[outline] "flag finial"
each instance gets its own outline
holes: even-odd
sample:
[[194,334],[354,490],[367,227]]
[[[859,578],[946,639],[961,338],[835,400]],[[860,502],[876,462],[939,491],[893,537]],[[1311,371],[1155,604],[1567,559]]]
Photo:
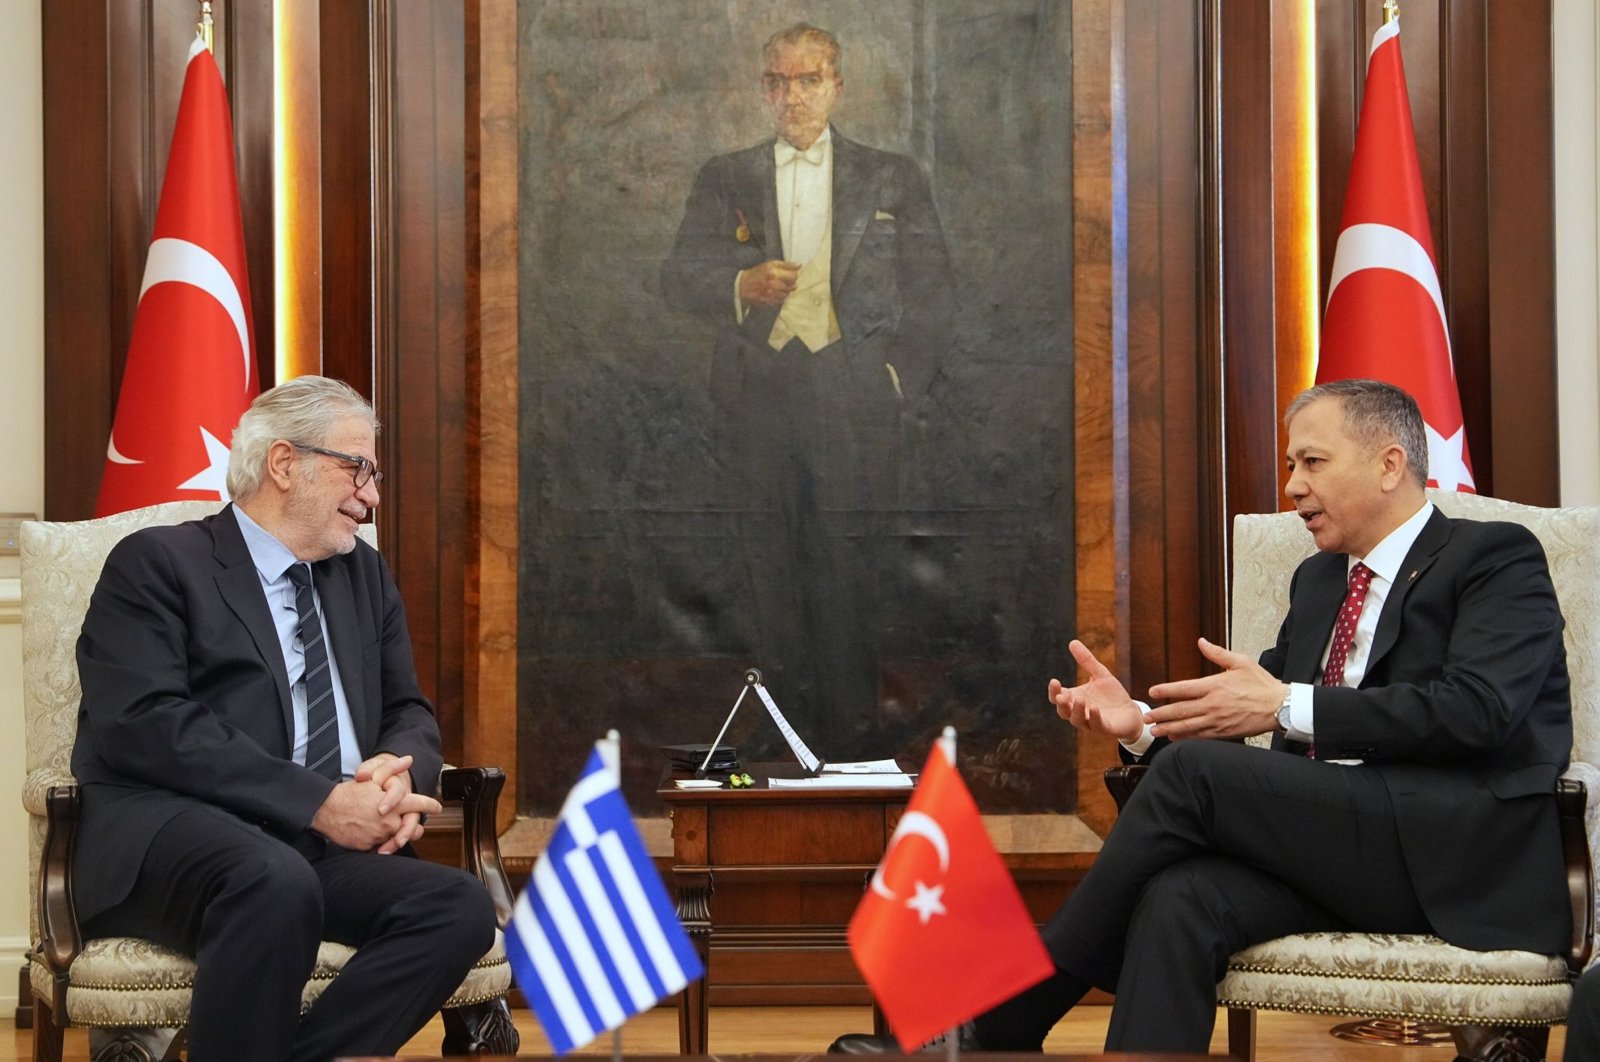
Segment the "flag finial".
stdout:
[[213,29],[212,6],[210,0],[201,0],[200,5],[199,21],[197,25],[197,32],[208,50],[214,51],[213,44]]
[[1383,24],[1386,25],[1398,18],[1399,10],[1399,5],[1398,0],[1384,0],[1382,9],[1383,17]]

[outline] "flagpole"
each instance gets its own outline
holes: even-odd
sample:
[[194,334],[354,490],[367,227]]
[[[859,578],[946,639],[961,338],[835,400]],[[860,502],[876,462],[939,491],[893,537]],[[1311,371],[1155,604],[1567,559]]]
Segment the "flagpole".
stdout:
[[[623,1055],[622,1024],[619,1024],[612,1032],[612,1062],[622,1062]],[[620,736],[618,729],[611,729],[607,731],[606,740],[612,747],[615,762],[620,773]],[[617,780],[620,784],[620,774]]]
[[[945,1053],[946,1062],[958,1062],[960,1055],[960,1025],[947,1032],[945,1039]],[[956,732],[953,726],[947,725],[938,740],[950,764],[956,764]]]
[[1382,24],[1386,25],[1398,18],[1399,8],[1398,0],[1384,0],[1382,11]]
[[213,21],[211,4],[210,0],[201,0],[200,5],[199,22],[197,26],[197,31],[208,51],[214,51],[213,42]]

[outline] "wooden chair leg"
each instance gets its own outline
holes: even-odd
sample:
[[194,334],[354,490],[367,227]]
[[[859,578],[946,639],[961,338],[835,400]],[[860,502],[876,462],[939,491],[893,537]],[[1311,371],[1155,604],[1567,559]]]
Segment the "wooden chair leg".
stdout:
[[1254,1062],[1256,1019],[1256,1011],[1252,1009],[1236,1008],[1228,1008],[1228,1050],[1231,1057],[1239,1062]]
[[1450,1029],[1460,1058],[1482,1062],[1542,1062],[1548,1047],[1549,1027],[1527,1028],[1501,1028],[1482,1026],[1463,1026]]
[[36,996],[32,996],[33,1002],[32,1041],[33,1050],[32,1057],[33,1062],[62,1062],[64,1030],[55,1020],[55,1016],[46,1001]]
[[14,1025],[17,1030],[32,1029],[33,1008],[29,964],[24,960],[19,971],[18,986],[18,1004],[14,1012]]
[[92,1062],[158,1062],[169,1057],[169,1050],[176,1038],[177,1031],[172,1029],[140,1027],[109,1029],[91,1029],[89,1037],[89,1057]]
[[444,1009],[441,1013],[446,1032],[441,1053],[446,1056],[515,1055],[520,1045],[520,1036],[513,1022],[505,998],[500,998],[483,1003]]

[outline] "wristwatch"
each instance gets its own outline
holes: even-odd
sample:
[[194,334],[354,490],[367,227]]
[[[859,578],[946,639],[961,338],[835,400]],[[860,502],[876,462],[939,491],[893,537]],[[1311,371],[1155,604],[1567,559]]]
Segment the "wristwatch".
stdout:
[[1290,726],[1291,716],[1292,685],[1287,692],[1276,714],[1277,728],[1278,732],[1287,734]]

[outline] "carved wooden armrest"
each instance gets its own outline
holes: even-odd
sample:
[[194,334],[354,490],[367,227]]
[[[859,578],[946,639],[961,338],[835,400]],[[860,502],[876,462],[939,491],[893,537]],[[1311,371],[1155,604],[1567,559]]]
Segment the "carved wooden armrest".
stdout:
[[1134,789],[1149,766],[1142,764],[1127,764],[1108,769],[1104,773],[1104,782],[1118,809],[1119,813],[1124,808]]
[[1585,826],[1586,787],[1583,782],[1568,778],[1559,778],[1555,788],[1571,910],[1572,937],[1568,957],[1569,969],[1575,977],[1585,968],[1590,955],[1594,929],[1594,907],[1593,878]]
[[499,924],[504,927],[510,920],[514,903],[514,897],[501,860],[497,829],[497,803],[506,778],[498,767],[452,767],[440,772],[440,795],[443,800],[460,801],[462,805],[463,866],[483,883],[494,903]]
[[36,896],[40,937],[36,955],[49,971],[55,984],[54,1011],[60,1015],[65,1015],[65,997],[68,968],[84,948],[72,899],[72,858],[82,793],[77,785],[60,785],[49,788],[46,797],[46,829]]

